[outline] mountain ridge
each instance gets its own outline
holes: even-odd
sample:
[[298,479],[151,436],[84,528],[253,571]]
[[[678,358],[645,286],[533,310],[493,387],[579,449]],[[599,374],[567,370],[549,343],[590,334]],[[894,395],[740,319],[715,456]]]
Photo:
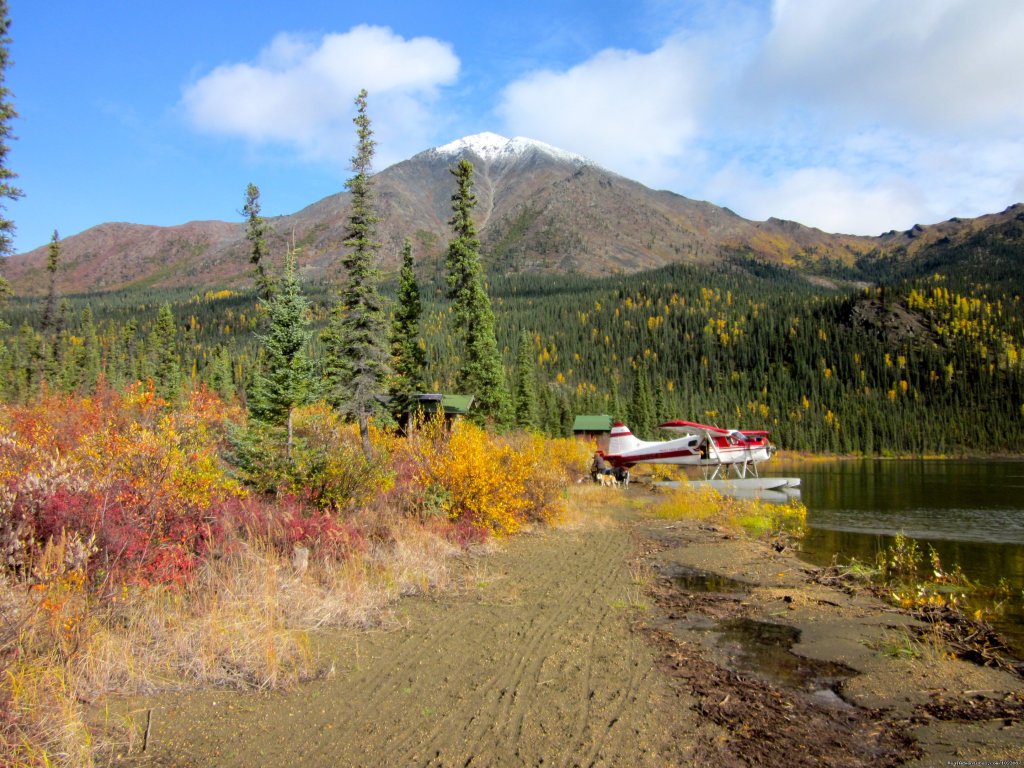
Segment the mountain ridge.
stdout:
[[[450,198],[455,187],[448,169],[463,156],[474,163],[475,220],[488,267],[506,272],[573,272],[592,275],[638,272],[675,263],[712,264],[737,255],[805,272],[822,262],[850,268],[872,258],[909,259],[937,243],[955,244],[980,231],[1017,216],[1019,205],[974,219],[957,219],[873,237],[836,234],[773,217],[763,221],[750,221],[726,208],[664,190],[654,190],[610,171],[579,155],[530,139],[481,133],[422,151],[373,175],[380,216],[381,266],[385,271],[396,270],[403,239],[412,238],[416,258],[422,265],[439,264],[449,236]],[[62,263],[57,286],[64,292],[108,291],[135,287],[238,286],[251,282],[245,222],[195,221],[168,227],[112,222],[102,223],[62,241]],[[292,241],[300,248],[299,263],[305,278],[337,280],[347,212],[348,194],[339,191],[290,214],[266,218],[273,232],[267,240],[277,263]],[[45,292],[47,245],[7,259],[6,274],[17,294],[32,295]]]

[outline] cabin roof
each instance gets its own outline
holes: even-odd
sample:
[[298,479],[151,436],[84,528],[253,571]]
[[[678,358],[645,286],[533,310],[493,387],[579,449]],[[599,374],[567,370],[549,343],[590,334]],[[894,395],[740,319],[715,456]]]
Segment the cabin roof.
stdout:
[[466,415],[474,402],[474,395],[443,394],[441,397],[441,404],[445,414]]
[[[413,393],[408,397],[422,405],[431,405],[435,408],[440,407],[446,415],[466,415],[470,409],[475,399],[473,395],[433,393]],[[389,395],[381,395],[377,399],[386,405],[391,403],[394,399]]]
[[612,418],[608,415],[576,415],[573,426],[573,432],[610,432],[612,425]]

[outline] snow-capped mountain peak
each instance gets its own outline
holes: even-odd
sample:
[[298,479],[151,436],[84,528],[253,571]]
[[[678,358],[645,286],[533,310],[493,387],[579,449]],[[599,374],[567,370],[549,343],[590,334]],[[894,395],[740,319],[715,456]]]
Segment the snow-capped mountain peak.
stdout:
[[589,160],[581,155],[564,151],[540,141],[522,137],[509,138],[490,132],[483,132],[478,134],[467,136],[431,150],[434,153],[453,157],[468,151],[489,163],[498,160],[513,160],[523,157],[532,151],[540,151],[556,159],[575,164],[591,164]]
[[455,156],[469,150],[484,160],[492,161],[498,157],[510,142],[509,138],[490,132],[484,132],[461,138],[439,147],[434,150],[436,153]]

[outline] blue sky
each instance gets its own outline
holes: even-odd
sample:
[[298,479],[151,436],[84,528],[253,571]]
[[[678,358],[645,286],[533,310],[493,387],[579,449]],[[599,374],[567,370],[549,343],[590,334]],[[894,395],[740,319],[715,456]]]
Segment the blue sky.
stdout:
[[454,139],[482,131],[540,139],[649,185],[729,207],[747,218],[785,217],[830,231],[866,234],[999,210],[1024,199],[1024,7],[1018,0],[632,0],[552,0],[542,3],[397,2],[175,2],[10,0],[12,64],[5,75],[18,113],[8,162],[26,196],[8,204],[19,252],[47,243],[54,228],[65,238],[106,220],[168,225],[199,219],[239,220],[246,183],[260,185],[265,215],[289,214],[343,188],[353,147],[352,99],[365,86],[378,145],[376,169]]

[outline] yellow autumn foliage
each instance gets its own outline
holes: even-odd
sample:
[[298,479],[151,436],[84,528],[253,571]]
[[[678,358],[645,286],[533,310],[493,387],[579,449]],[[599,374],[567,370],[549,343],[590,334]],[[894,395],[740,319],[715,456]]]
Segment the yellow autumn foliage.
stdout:
[[506,437],[494,435],[467,421],[460,421],[454,425],[446,440],[434,441],[433,448],[422,455],[422,483],[442,489],[443,507],[450,519],[467,520],[498,535],[507,535],[519,531],[525,524],[535,522],[554,522],[563,510],[567,474],[584,472],[591,452],[571,440],[548,440],[530,433],[519,433]]
[[806,508],[800,501],[793,499],[782,505],[760,499],[743,499],[727,496],[710,487],[694,487],[682,482],[681,486],[653,507],[653,514],[664,519],[687,519],[712,522],[734,530],[742,530],[755,538],[766,538],[783,532],[798,537],[803,535],[806,525]]

